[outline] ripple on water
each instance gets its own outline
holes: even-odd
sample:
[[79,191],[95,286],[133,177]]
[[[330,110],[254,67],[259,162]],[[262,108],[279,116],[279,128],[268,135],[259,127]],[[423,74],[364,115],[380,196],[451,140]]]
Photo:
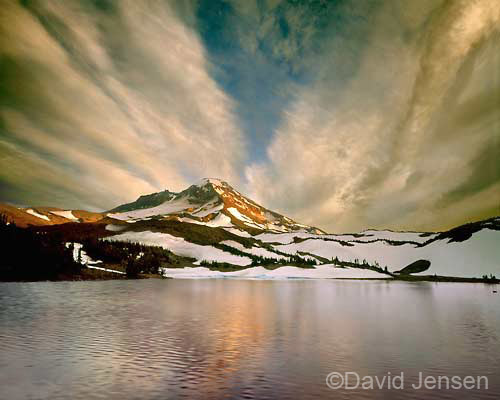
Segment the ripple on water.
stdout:
[[[442,284],[389,284],[385,282],[315,281],[270,282],[227,280],[144,280],[142,281],[9,283],[0,285],[0,398],[5,399],[137,399],[220,399],[224,398],[259,399],[360,398],[500,398],[499,336],[500,326],[500,307],[488,288],[482,285]],[[397,391],[332,391],[325,386],[325,376],[332,371],[354,371],[362,375],[379,375],[404,371],[408,386],[415,381],[419,370],[428,375],[489,375],[489,391],[435,391],[425,393],[413,390]]]

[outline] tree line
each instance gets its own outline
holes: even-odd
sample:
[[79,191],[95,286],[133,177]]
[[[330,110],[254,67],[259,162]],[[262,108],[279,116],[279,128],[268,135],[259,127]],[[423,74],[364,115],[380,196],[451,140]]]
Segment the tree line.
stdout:
[[56,233],[49,234],[19,227],[9,221],[5,215],[0,214],[0,281],[24,281],[55,280],[76,275],[81,273],[82,265],[75,262],[73,258],[72,249],[66,247],[62,237]]
[[137,278],[141,274],[158,274],[161,267],[166,264],[175,264],[177,261],[173,253],[159,246],[151,246],[133,242],[104,240],[96,238],[92,238],[82,241],[83,247],[89,256],[102,261],[108,264],[120,264],[129,278]]
[[[224,244],[219,243],[213,246],[228,253],[242,257],[246,257],[251,259],[251,263],[250,266],[255,266],[276,265],[283,264],[292,265],[305,268],[311,267],[317,265],[317,260],[311,258],[307,258],[296,255],[292,255],[273,250],[277,255],[282,255],[284,258],[266,257],[246,252]],[[211,262],[210,266],[215,267],[217,263]]]

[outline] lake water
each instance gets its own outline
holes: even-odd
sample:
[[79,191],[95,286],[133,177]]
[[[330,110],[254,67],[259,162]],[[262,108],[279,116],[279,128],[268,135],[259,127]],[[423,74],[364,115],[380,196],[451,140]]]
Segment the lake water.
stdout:
[[[32,283],[0,283],[0,399],[23,399],[222,399],[226,398],[263,399],[359,399],[500,398],[500,294],[491,293],[494,287],[480,284],[313,280],[293,281],[195,280],[141,280],[127,281]],[[335,371],[340,373],[355,372],[361,377],[404,374],[404,389],[330,389],[325,382],[327,375]],[[440,389],[416,390],[411,387],[419,382],[419,371],[426,376],[487,376],[489,388],[470,390]]]

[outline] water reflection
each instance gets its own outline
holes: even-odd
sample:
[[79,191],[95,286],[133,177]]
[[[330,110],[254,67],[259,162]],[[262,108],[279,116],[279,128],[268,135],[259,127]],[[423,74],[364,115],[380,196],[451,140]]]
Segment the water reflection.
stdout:
[[488,375],[491,389],[487,392],[433,391],[428,393],[413,391],[355,391],[356,398],[497,398],[500,394],[499,342],[500,314],[499,300],[486,285],[333,281],[147,280],[143,281],[37,283],[0,284],[0,399],[57,398],[121,398],[163,399],[192,398],[247,398],[300,399],[353,396],[353,391],[332,391],[325,386],[325,376],[332,371],[357,371],[361,376],[405,372],[407,386],[416,381],[419,370],[429,374],[456,375]]

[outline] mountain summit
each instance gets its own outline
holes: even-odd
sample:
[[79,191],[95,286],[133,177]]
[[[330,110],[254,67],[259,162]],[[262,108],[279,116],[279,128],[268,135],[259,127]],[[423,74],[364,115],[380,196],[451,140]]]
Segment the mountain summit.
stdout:
[[161,192],[141,196],[134,202],[121,205],[109,211],[108,216],[112,218],[132,222],[148,219],[166,218],[183,222],[206,225],[213,227],[220,227],[240,229],[253,233],[258,231],[279,232],[292,232],[299,231],[318,234],[324,233],[317,228],[298,223],[287,217],[263,207],[234,189],[226,182],[219,179],[206,178],[182,191],[177,193],[166,190]]

